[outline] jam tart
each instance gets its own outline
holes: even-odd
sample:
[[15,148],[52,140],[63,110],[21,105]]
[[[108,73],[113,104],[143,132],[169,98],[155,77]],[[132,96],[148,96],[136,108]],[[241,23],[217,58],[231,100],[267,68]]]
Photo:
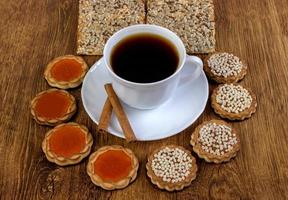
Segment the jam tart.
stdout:
[[56,58],[49,62],[45,70],[44,75],[45,78],[50,86],[55,87],[62,89],[66,89],[78,87],[82,82],[87,71],[88,71],[88,67],[86,63],[81,57],[77,56],[69,55],[64,55],[66,56],[61,56]]
[[102,147],[95,152],[90,155],[87,167],[87,172],[91,179],[94,184],[101,187],[106,190],[122,189],[128,186],[132,182],[136,179],[137,175],[137,171],[139,166],[139,163],[137,158],[131,150],[118,145],[114,145],[110,146],[106,146]]
[[93,143],[93,139],[92,136],[86,127],[73,122],[62,124],[55,127],[51,130],[47,132],[44,139],[42,143],[42,149],[46,156],[49,161],[57,164],[58,165],[63,166],[75,164],[79,163],[84,158],[88,156],[91,150],[91,147]]
[[71,94],[64,90],[52,89],[48,89],[50,90],[43,91],[37,94],[35,98],[31,101],[31,113],[36,122],[42,125],[45,125],[54,126],[67,121],[71,118],[76,111],[77,107],[76,106],[76,100]]

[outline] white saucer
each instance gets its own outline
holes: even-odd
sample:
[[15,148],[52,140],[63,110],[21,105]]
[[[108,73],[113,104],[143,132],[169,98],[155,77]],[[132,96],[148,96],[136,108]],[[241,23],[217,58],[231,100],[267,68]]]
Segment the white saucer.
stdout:
[[[145,141],[162,139],[177,134],[192,124],[201,114],[204,110],[206,105],[209,93],[208,82],[203,70],[201,74],[196,80],[192,81],[182,80],[179,85],[174,95],[163,105],[156,109],[150,110],[140,110],[130,107],[123,103],[122,104],[138,140]],[[83,104],[86,111],[92,120],[97,124],[99,120],[102,109],[107,96],[104,87],[105,84],[110,82],[110,78],[103,63],[104,63],[102,58],[92,66],[86,75],[82,86],[81,95]],[[124,138],[121,128],[114,113],[113,114],[108,130],[109,133],[119,137]],[[182,73],[189,71],[189,66],[184,66]]]

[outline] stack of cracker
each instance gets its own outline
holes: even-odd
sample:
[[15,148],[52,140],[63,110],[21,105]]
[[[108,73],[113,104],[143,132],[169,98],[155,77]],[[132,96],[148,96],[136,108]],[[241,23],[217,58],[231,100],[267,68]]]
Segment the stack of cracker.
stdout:
[[109,1],[103,0],[79,0],[79,7],[78,33],[77,44],[77,53],[85,55],[102,55],[104,46],[109,37],[119,30],[130,25],[137,24],[142,24],[146,23],[159,25],[167,28],[176,33],[182,40],[186,47],[187,53],[209,53],[215,51],[215,30],[214,13],[213,0],[128,0],[113,0]]

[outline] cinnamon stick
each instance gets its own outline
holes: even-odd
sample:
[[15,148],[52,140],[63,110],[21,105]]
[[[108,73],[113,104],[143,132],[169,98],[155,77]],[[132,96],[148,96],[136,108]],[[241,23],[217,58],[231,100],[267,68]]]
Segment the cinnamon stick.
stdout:
[[105,84],[105,89],[107,93],[109,100],[111,104],[122,129],[125,137],[128,142],[135,141],[136,139],[135,135],[132,129],[129,121],[125,112],[124,111],[122,106],[112,86],[112,84]]
[[98,132],[107,131],[111,117],[112,113],[112,106],[108,98],[107,98],[103,107],[102,112],[100,116],[98,128]]

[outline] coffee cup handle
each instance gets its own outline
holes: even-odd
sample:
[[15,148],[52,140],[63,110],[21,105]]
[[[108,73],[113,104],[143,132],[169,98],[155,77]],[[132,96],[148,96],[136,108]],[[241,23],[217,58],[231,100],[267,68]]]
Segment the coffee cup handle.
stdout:
[[186,58],[181,75],[181,82],[184,83],[188,82],[193,81],[199,77],[203,69],[203,63],[201,59],[199,57],[195,56],[186,55]]

